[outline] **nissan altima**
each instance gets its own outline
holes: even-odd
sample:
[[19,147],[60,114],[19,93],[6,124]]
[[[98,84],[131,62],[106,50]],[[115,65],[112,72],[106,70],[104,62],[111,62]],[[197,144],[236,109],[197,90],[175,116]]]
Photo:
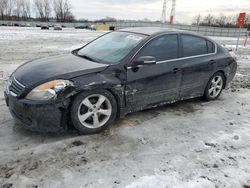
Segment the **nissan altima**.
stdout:
[[207,100],[216,100],[236,74],[237,63],[227,50],[211,39],[189,32],[164,28],[128,28],[105,34],[79,49],[75,50],[68,54],[49,57],[35,60],[25,63],[14,71],[8,80],[5,92],[6,103],[14,119],[25,128],[32,130],[50,132],[66,131],[73,128],[77,129],[81,134],[94,134],[108,128],[116,118],[121,118],[130,113],[178,101],[202,96]]

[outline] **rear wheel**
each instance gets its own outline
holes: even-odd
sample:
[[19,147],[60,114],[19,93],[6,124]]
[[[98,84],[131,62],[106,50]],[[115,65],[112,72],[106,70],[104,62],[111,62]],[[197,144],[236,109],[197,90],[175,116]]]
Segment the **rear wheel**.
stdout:
[[225,82],[225,78],[223,74],[220,72],[218,72],[213,75],[213,76],[209,81],[207,85],[205,90],[204,97],[208,100],[214,100],[218,98],[221,94],[222,93]]
[[96,91],[90,91],[82,93],[76,97],[74,101],[73,102],[71,109],[71,119],[75,128],[81,133],[84,134],[90,134],[97,133],[106,129],[112,124],[116,117],[117,111],[117,104],[115,99],[111,93],[105,90],[98,90]]

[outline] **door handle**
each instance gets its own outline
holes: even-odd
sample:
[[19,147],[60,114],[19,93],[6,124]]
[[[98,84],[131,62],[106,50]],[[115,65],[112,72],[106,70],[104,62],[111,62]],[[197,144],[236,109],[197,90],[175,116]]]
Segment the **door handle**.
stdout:
[[173,71],[175,73],[179,72],[181,69],[178,68],[174,68]]
[[210,64],[212,65],[216,63],[216,61],[214,60],[210,60]]

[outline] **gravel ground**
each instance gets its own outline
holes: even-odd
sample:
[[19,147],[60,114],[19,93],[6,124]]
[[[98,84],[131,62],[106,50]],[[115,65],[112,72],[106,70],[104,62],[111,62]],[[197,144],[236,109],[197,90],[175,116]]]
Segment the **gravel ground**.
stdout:
[[[246,188],[250,186],[250,76],[250,49],[241,47],[237,55],[239,66],[238,72],[230,87],[225,91],[219,100],[211,102],[206,102],[201,99],[194,99],[132,114],[115,122],[111,129],[101,134],[88,136],[81,136],[71,133],[61,135],[36,133],[27,131],[17,127],[10,116],[3,97],[4,81],[10,73],[18,66],[28,60],[67,52],[80,46],[103,33],[101,32],[67,29],[63,31],[42,31],[36,28],[16,28],[0,27],[0,34],[0,152],[0,187],[7,188],[69,188],[97,187],[154,188],[211,187]],[[215,38],[219,43],[231,45],[235,43],[235,38]]]

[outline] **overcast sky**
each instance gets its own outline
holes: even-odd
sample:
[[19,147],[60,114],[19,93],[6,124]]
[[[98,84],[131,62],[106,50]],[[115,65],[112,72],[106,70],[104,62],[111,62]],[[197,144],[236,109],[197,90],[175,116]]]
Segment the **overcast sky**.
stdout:
[[[147,18],[151,20],[160,20],[161,16],[162,8],[163,4],[163,0],[70,0],[73,6],[73,11],[76,18],[87,18],[91,20],[96,19],[102,18],[107,16],[114,17],[118,19],[142,19]],[[176,21],[182,23],[190,23],[195,15],[200,14],[209,14],[207,13],[216,14],[222,13],[226,14],[237,14],[240,12],[250,12],[250,0],[177,0],[176,13]],[[171,14],[170,13],[171,7],[171,0],[167,0],[167,15]]]

